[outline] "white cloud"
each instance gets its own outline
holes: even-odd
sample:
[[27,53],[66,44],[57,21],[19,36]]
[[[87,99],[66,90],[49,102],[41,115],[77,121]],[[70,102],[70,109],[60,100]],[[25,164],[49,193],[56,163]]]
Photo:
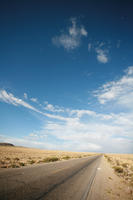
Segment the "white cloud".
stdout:
[[84,27],[81,27],[80,32],[81,35],[83,36],[87,36],[88,34]]
[[45,140],[46,141],[39,141],[39,140],[37,141],[36,137],[32,139],[30,137],[30,141],[29,138],[17,138],[9,137],[2,135],[0,135],[0,142],[6,142],[11,143],[18,146],[32,147],[36,147],[44,149],[55,150],[63,149],[68,151],[72,150],[70,151],[88,151],[88,147],[89,145],[89,150],[92,151],[98,151],[100,149],[99,145],[98,145],[91,143],[87,143],[85,144],[77,142],[72,143],[67,141],[68,142],[63,142],[62,144],[58,145],[58,143],[54,142],[56,143],[51,143]]
[[67,33],[63,33],[59,36],[56,36],[52,38],[52,40],[53,44],[54,44],[58,47],[62,46],[65,49],[69,51],[69,50],[73,50],[80,46],[81,43],[81,39],[82,37],[86,37],[88,33],[87,32],[83,26],[82,25],[78,25],[77,22],[76,18],[71,18],[70,21],[72,25],[68,28],[68,32]]
[[48,101],[44,101],[44,104],[48,104]]
[[97,56],[97,60],[102,63],[104,63],[104,64],[108,62],[108,57],[106,51],[101,49],[96,49]]
[[100,103],[103,104],[104,104],[109,101],[115,101],[115,103],[116,103],[123,106],[128,107],[133,109],[133,75],[133,67],[131,66],[125,71],[125,75],[120,78],[120,79],[116,81],[108,82],[102,86],[98,91],[97,89],[95,96],[97,96]]
[[48,101],[43,102],[47,105],[43,108],[46,110],[52,112],[65,112],[64,108],[62,107],[60,107],[56,105],[55,106],[51,104],[48,103]]
[[32,137],[37,137],[38,135],[34,133],[30,133],[29,136]]
[[16,97],[11,93],[7,93],[6,90],[0,90],[0,101],[1,101],[5,102],[9,104],[13,104],[15,106],[22,106],[32,110],[38,112],[38,110],[32,106],[21,99]]
[[127,75],[133,75],[133,66],[129,66],[128,69],[125,70],[125,73],[127,73]]
[[[105,114],[97,113],[93,111],[89,110],[71,110],[69,109],[68,113],[72,116],[63,122],[48,121],[44,126],[40,132],[41,135],[46,134],[50,138],[54,137],[57,141],[61,141],[61,145],[58,147],[65,150],[82,151],[91,151],[112,152],[122,153],[126,152],[127,153],[132,152],[132,145],[131,141],[133,141],[132,131],[133,129],[133,115],[128,113],[113,114],[113,113],[109,114]],[[86,118],[85,122],[81,117],[85,117]],[[127,147],[123,149],[123,144]]]
[[27,93],[24,93],[24,98],[27,99],[28,99],[28,97]]
[[[123,143],[125,143],[127,147],[126,152],[132,152],[131,140],[133,140],[132,132],[133,126],[132,122],[133,118],[128,115],[123,114],[119,115],[113,115],[113,114],[109,116],[105,115],[104,119],[104,115],[96,113],[95,116],[91,116],[89,117],[87,122],[81,121],[82,116],[80,115],[79,117],[71,118],[63,123],[51,121],[45,124],[41,132],[41,134],[47,134],[47,136],[53,137],[62,142],[62,144],[64,143],[69,145],[69,150],[94,151],[100,151],[107,152],[111,151],[116,152],[122,152],[126,151],[123,148]],[[118,141],[120,137],[122,142],[118,143]],[[62,145],[63,149],[67,147]],[[91,120],[91,117],[93,117],[93,120]]]
[[88,45],[88,50],[89,52],[94,51],[96,53],[96,57],[99,62],[104,64],[108,63],[109,59],[108,54],[109,54],[109,50],[110,46],[109,46],[108,42],[104,42],[96,41],[97,42],[92,43],[94,42],[89,42]]
[[90,53],[92,46],[92,44],[90,42],[88,45],[88,50]]
[[58,146],[50,143],[49,142],[41,141],[37,141],[35,137],[35,139],[23,138],[18,138],[10,137],[2,135],[0,135],[0,141],[2,142],[6,142],[11,143],[17,146],[33,147],[36,147],[44,149],[50,149],[50,150],[54,149],[58,149]]
[[14,105],[15,106],[22,106],[29,109],[41,114],[41,115],[45,116],[49,118],[61,120],[65,121],[69,119],[62,116],[55,115],[43,112],[39,110],[32,106],[28,103],[19,98],[16,97],[11,93],[6,92],[6,90],[0,90],[0,101],[10,104]]
[[55,37],[52,39],[53,43],[54,44],[59,47],[62,46],[67,50],[72,50],[80,46],[80,40],[78,40],[74,37],[73,37],[66,35],[62,35],[59,37]]
[[78,33],[76,22],[76,19],[75,18],[71,18],[72,27],[71,25],[71,28],[70,26],[68,30],[70,35],[75,37],[76,35],[77,37]]
[[[76,140],[64,141],[60,142],[62,143],[50,142],[45,139],[46,140],[37,140],[36,137],[32,139],[26,138],[17,138],[6,136],[1,134],[0,137],[0,142],[8,142],[13,144],[19,146],[36,147],[44,149],[56,150],[63,149],[61,150],[76,151],[84,151],[100,152],[98,151],[105,152],[124,153],[132,153],[132,146],[133,140],[125,139],[120,137],[116,138],[102,137],[104,138],[99,137],[99,141],[102,143],[99,142],[99,144],[89,142],[87,141],[92,139],[85,137],[84,136],[84,140],[80,140],[82,138],[80,135],[79,140]],[[98,136],[97,139],[98,141]]]
[[38,102],[37,98],[30,98],[31,101],[37,103]]
[[89,110],[72,110],[70,113],[71,115],[76,114],[77,117],[79,118],[83,116],[84,115],[94,116],[97,114],[93,111]]
[[53,105],[52,104],[48,104],[43,108],[46,110],[50,111],[55,112],[55,109]]

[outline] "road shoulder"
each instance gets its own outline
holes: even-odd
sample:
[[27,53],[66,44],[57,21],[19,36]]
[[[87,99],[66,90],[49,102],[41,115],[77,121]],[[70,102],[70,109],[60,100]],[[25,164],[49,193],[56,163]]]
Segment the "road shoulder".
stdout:
[[105,159],[106,158],[102,157],[101,162],[97,170],[97,173],[95,178],[90,192],[88,198],[88,200],[119,200],[117,199],[126,200],[133,200],[133,196],[132,198],[131,195],[129,187],[124,183],[123,179],[117,176],[114,172],[110,165]]

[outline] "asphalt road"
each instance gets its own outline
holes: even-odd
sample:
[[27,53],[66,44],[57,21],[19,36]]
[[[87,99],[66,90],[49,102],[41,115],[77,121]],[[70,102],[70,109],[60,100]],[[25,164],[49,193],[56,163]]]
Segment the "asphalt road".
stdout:
[[101,156],[91,156],[86,158],[67,160],[69,161],[63,161],[46,164],[41,164],[33,166],[16,169],[6,169],[0,170],[0,200],[72,200],[86,200],[88,196],[91,186],[101,159]]

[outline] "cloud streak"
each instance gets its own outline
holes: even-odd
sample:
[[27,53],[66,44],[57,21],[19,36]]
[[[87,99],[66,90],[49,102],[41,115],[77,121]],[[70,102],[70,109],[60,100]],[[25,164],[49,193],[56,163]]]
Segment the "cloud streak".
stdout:
[[0,90],[0,101],[2,101],[6,103],[11,104],[15,106],[22,106],[31,110],[38,112],[38,110],[32,106],[21,99],[16,97],[11,93],[6,92],[6,90]]
[[68,120],[67,118],[60,116],[56,115],[43,112],[39,110],[33,106],[19,98],[15,97],[12,93],[9,93],[5,90],[0,90],[0,101],[10,104],[14,105],[15,106],[22,106],[26,108],[34,111],[41,114],[41,115],[46,116],[46,117],[56,119],[61,120],[65,121],[63,120]]

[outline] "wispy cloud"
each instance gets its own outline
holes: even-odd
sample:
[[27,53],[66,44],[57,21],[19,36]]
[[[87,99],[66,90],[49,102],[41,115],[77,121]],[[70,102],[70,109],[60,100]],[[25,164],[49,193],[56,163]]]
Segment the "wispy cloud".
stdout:
[[[29,98],[32,102],[38,103],[38,102],[37,98]],[[27,93],[24,93],[24,99],[28,100],[28,95]]]
[[31,101],[37,103],[38,102],[37,98],[30,98]]
[[66,32],[67,33],[62,33],[58,36],[53,37],[52,40],[53,44],[57,46],[58,47],[64,47],[65,50],[70,51],[68,50],[73,50],[80,46],[82,37],[86,37],[88,33],[87,32],[83,25],[78,25],[77,20],[76,18],[72,18],[70,19],[71,25]]
[[89,52],[93,51],[96,55],[96,57],[98,61],[99,62],[104,64],[108,63],[109,59],[109,44],[107,42],[103,42],[97,41],[93,43],[91,42],[88,43],[88,50]]
[[55,106],[51,104],[50,105],[47,101],[45,102],[46,106],[44,108],[45,110],[53,112],[64,112],[64,108],[60,107],[56,105]]
[[76,116],[80,118],[81,117],[84,115],[94,116],[97,114],[93,111],[89,110],[71,110],[70,114],[72,114],[70,115],[76,114]]
[[11,104],[15,106],[22,106],[32,110],[38,112],[38,110],[32,106],[21,99],[16,97],[11,93],[9,93],[5,90],[0,90],[0,101],[7,102],[5,103]]
[[11,143],[18,146],[34,147],[36,147],[44,149],[44,148],[47,149],[58,149],[58,146],[50,143],[51,142],[39,141],[38,142],[37,138],[36,136],[34,139],[31,139],[31,137],[27,138],[21,138],[6,136],[1,134],[0,137],[0,142],[6,142]]
[[88,45],[88,50],[90,53],[92,46],[92,44],[90,42]]
[[24,98],[27,99],[28,99],[28,97],[27,93],[24,93]]
[[26,108],[34,111],[41,114],[41,115],[45,116],[49,118],[61,120],[65,121],[63,120],[68,120],[68,119],[62,116],[60,116],[56,115],[43,112],[39,110],[33,106],[19,98],[15,97],[12,93],[9,93],[5,90],[0,90],[0,101],[10,104],[14,105],[15,106],[22,106]]
[[97,60],[102,63],[104,63],[104,64],[108,62],[107,50],[103,50],[99,48],[96,49],[97,56]]
[[100,89],[95,92],[95,96],[96,95],[98,99],[101,104],[104,104],[110,101],[115,101],[115,103],[122,105],[126,107],[128,107],[133,108],[133,74],[133,66],[131,66],[125,71],[125,75],[120,78],[119,80],[115,81],[108,82],[101,87]]
[[[132,152],[132,143],[133,139],[132,135],[133,123],[132,125],[133,116],[132,116],[128,114],[110,114],[106,115],[93,112],[85,110],[78,110],[76,111],[72,110],[70,111],[74,114],[73,118],[69,118],[67,121],[61,122],[48,121],[41,130],[41,131],[36,134],[43,136],[41,135],[45,134],[49,138],[55,137],[58,142],[62,144],[61,146],[63,149],[79,151],[97,151],[110,152],[108,151],[117,152]],[[123,143],[125,146],[124,150],[123,148]],[[85,117],[85,121],[83,120]]]

